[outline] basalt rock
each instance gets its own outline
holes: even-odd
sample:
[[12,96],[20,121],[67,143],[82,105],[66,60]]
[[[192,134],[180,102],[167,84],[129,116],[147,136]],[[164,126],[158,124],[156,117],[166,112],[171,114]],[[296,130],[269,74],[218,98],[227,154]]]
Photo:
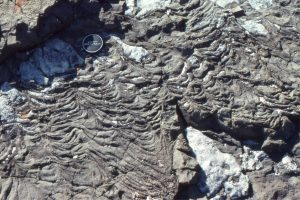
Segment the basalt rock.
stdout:
[[[299,91],[300,43],[299,34],[300,30],[298,1],[215,0],[113,1],[88,0],[0,1],[0,60],[1,64],[0,117],[0,199],[216,199],[297,199],[300,173],[299,127],[300,111]],[[82,39],[88,34],[99,34],[105,42],[101,51],[94,54],[87,53],[81,47]]]
[[[116,23],[114,13],[123,12],[122,5],[112,7],[108,2],[99,3],[99,0],[49,0],[41,1],[19,0],[2,0],[0,3],[0,23],[1,27],[0,32],[0,62],[3,62],[8,56],[20,51],[26,51],[35,47],[48,39],[52,36],[62,31],[67,27],[85,19],[87,24],[92,20],[100,26],[101,24],[103,28],[118,28],[118,23]],[[101,12],[113,8],[113,13],[107,14],[105,15],[105,19],[101,18]],[[82,32],[85,30],[76,30]],[[91,31],[92,29],[86,31]]]

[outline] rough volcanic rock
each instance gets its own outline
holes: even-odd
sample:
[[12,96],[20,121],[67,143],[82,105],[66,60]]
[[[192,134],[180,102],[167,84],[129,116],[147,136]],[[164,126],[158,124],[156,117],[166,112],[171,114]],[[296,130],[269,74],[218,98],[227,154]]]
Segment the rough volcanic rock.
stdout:
[[[48,30],[48,33],[42,34],[43,30],[42,28],[40,33],[37,29],[41,26],[39,23],[40,16],[47,13],[47,9],[54,5],[55,1],[54,0],[40,1],[17,1],[6,0],[1,2],[0,7],[0,22],[1,26],[0,45],[0,61],[3,61],[4,58],[11,53],[13,53],[20,49],[25,49],[34,46],[43,40],[45,36],[56,31],[55,29],[51,30]],[[47,28],[50,28],[51,24],[47,24]],[[60,23],[57,21],[56,26]]]
[[[123,10],[121,5],[114,7],[114,11],[111,11],[112,13],[106,15],[106,19],[99,18],[100,12],[111,8],[110,2],[103,2],[101,3],[97,0],[45,0],[41,1],[31,0],[2,0],[0,3],[0,62],[2,62],[10,55],[18,51],[25,51],[40,44],[55,34],[63,30],[70,25],[80,22],[83,24],[81,20],[86,20],[86,24],[89,24],[89,20],[92,20],[103,27],[108,27],[114,24],[111,28],[116,28],[116,25],[113,13],[119,10]],[[83,30],[76,30],[82,33]],[[112,20],[110,23],[108,19]],[[91,31],[92,27],[91,29],[85,31]]]
[[[0,199],[184,199],[298,199],[300,164],[299,128],[300,110],[299,91],[300,44],[299,1],[293,1],[216,0],[116,1],[76,0],[38,1],[0,1],[0,39],[1,82],[8,81],[1,86],[0,107],[1,124],[0,147]],[[99,52],[91,55],[81,49],[82,38],[91,33],[102,35],[105,47]],[[238,14],[233,10],[238,7],[242,14]]]

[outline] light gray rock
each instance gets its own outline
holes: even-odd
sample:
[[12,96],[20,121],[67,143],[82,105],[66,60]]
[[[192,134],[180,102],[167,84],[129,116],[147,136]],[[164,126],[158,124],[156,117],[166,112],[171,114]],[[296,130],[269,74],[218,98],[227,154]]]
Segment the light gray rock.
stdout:
[[241,174],[240,175],[236,177],[231,180],[227,180],[224,184],[224,187],[226,195],[230,197],[232,199],[240,199],[245,196],[248,195],[249,183],[249,179],[247,175]]
[[27,82],[34,80],[37,84],[44,85],[50,84],[48,79],[56,75],[65,73],[84,63],[84,61],[75,51],[72,46],[58,39],[54,39],[47,42],[44,47],[36,49],[33,54],[29,61],[22,63],[20,67],[20,72],[22,81]]
[[128,11],[127,9],[126,13],[132,15],[134,10],[136,9],[138,12],[136,16],[138,17],[142,17],[146,14],[153,11],[163,9],[167,7],[171,2],[171,0],[151,0],[153,1],[145,0],[135,0],[137,1],[131,0],[126,0],[126,3],[128,7]]
[[275,173],[277,175],[281,175],[285,173],[286,172],[295,171],[297,171],[295,170],[300,171],[300,168],[294,159],[294,158],[291,157],[287,155],[285,155],[279,163],[274,167]]
[[273,2],[273,0],[248,0],[248,1],[252,8],[256,9],[258,11],[262,11],[272,6]]
[[200,64],[199,60],[196,56],[192,56],[188,58],[187,61],[191,63],[193,65],[195,65]]
[[250,34],[257,35],[265,36],[268,35],[268,32],[264,25],[263,25],[260,23],[254,20],[247,20],[242,23],[242,27],[247,30]]
[[122,49],[125,56],[136,61],[137,62],[142,62],[149,54],[149,52],[145,49],[142,47],[132,46],[125,43],[119,38],[114,36],[111,37],[119,44]]
[[263,168],[263,164],[262,161],[268,158],[268,156],[264,151],[251,149],[251,148],[247,146],[243,146],[243,154],[239,157],[241,157],[241,168],[248,171],[259,170]]
[[240,3],[240,1],[238,0],[210,0],[215,3],[219,6],[223,8],[224,8],[228,5],[232,3]]
[[16,116],[15,117],[14,107],[16,104],[21,103],[24,99],[21,94],[17,89],[13,88],[6,82],[1,86],[0,95],[0,118],[2,122],[9,122],[14,121]]
[[126,9],[125,14],[129,15],[133,15],[134,10],[136,6],[136,1],[134,0],[126,0],[127,11]]
[[199,186],[202,192],[207,193],[208,196],[212,197],[216,195],[223,187],[230,198],[238,198],[248,195],[249,183],[248,177],[241,172],[241,167],[232,155],[226,153],[222,153],[217,147],[214,141],[201,133],[202,132],[188,126],[187,131],[187,137],[189,144],[196,156],[196,158],[200,166],[204,173],[199,183]]

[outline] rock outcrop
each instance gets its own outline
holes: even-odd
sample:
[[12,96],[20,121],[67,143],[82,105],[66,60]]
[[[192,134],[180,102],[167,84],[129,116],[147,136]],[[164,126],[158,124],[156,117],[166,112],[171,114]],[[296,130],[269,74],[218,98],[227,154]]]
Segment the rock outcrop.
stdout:
[[[299,86],[300,48],[300,18],[298,1],[215,0],[113,1],[84,0],[10,1],[0,1],[0,80],[2,84],[0,92],[0,199],[175,199],[295,199],[299,198],[300,168],[299,122],[300,116]],[[88,34],[100,34],[105,42],[101,52],[89,54],[81,48],[82,39]]]

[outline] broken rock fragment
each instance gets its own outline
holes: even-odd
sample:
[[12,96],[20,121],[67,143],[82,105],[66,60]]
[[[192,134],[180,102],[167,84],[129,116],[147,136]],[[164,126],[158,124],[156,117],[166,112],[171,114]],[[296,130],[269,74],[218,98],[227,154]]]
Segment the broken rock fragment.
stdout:
[[229,154],[221,152],[217,147],[213,140],[204,135],[199,131],[189,127],[186,132],[188,141],[193,151],[200,166],[203,171],[200,179],[199,186],[202,192],[207,194],[208,197],[213,197],[223,188],[225,191],[224,196],[237,199],[248,195],[249,185],[249,180],[247,176],[242,173],[241,166],[237,162],[234,157]]

